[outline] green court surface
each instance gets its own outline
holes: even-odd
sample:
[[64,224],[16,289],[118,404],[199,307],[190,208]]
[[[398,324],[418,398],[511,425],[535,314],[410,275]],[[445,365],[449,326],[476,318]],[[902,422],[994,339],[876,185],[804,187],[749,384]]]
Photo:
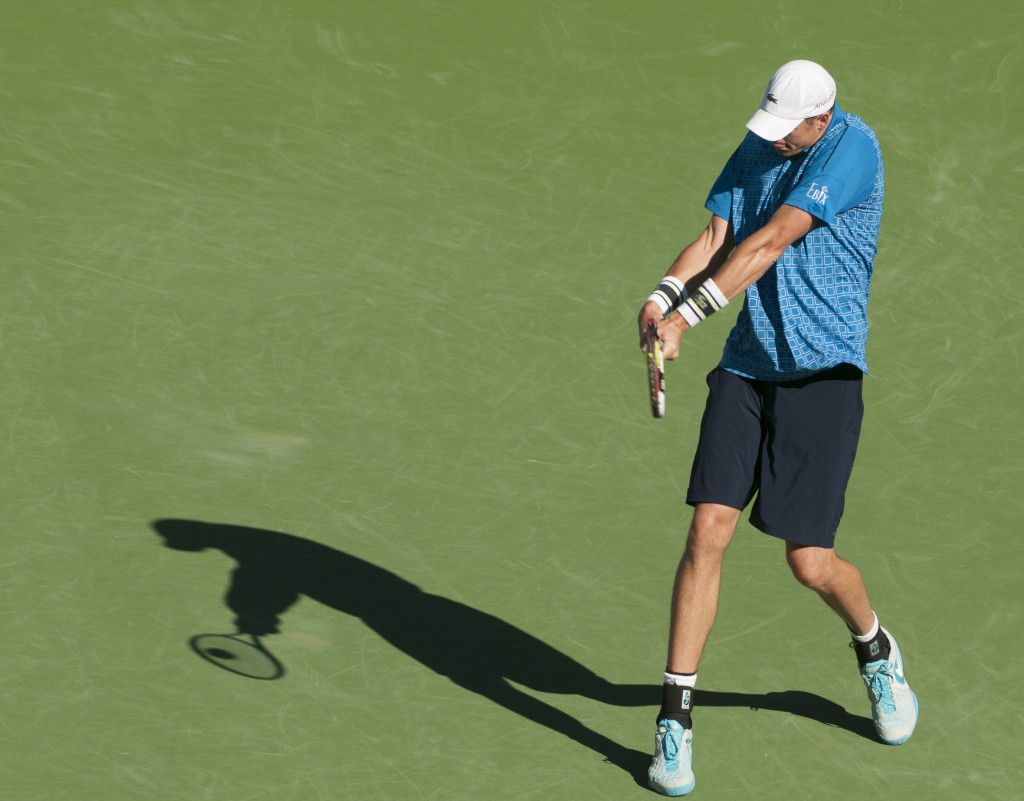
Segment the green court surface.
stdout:
[[[691,334],[668,374],[668,417],[650,418],[633,316],[675,254],[706,222],[703,199],[777,65],[798,56],[823,62],[837,78],[841,104],[874,125],[887,158],[887,203],[872,299],[866,424],[838,548],[862,569],[880,617],[899,639],[923,711],[913,740],[894,749],[873,740],[866,697],[841,622],[788,575],[781,547],[743,524],[728,558],[719,620],[701,667],[695,737],[696,799],[884,799],[986,801],[1024,798],[1022,482],[1024,359],[1020,185],[1024,176],[1024,12],[1017,1],[816,3],[406,0],[263,2],[165,0],[46,0],[9,4],[0,31],[0,209],[2,213],[2,617],[0,778],[9,801],[325,801],[329,799],[639,799],[652,742],[671,582],[688,515],[682,500],[709,370],[720,354],[730,315]],[[265,626],[264,650],[197,635],[234,633],[236,614]]]

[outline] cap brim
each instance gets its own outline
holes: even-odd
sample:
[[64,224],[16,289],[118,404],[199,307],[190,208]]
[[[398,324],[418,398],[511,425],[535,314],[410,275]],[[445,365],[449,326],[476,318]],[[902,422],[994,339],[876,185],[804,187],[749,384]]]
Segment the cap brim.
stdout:
[[791,133],[801,123],[800,119],[792,120],[782,118],[758,108],[745,127],[761,138],[771,142],[779,141]]

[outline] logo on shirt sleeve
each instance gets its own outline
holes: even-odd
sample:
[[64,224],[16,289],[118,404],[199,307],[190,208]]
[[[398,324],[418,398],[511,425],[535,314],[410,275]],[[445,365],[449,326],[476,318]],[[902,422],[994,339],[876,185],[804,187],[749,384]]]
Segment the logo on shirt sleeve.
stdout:
[[806,194],[811,200],[824,206],[829,196],[829,191],[827,185],[819,185],[813,181]]

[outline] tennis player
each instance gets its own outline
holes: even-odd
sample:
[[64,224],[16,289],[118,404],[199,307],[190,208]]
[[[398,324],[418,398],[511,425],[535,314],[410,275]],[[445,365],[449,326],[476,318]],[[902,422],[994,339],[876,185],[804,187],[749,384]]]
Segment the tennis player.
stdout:
[[698,237],[683,250],[639,313],[641,336],[647,319],[657,317],[666,359],[677,357],[682,335],[743,294],[744,300],[719,365],[707,377],[709,391],[686,498],[694,511],[673,591],[668,658],[648,786],[671,797],[693,790],[691,714],[699,662],[716,615],[723,558],[743,510],[751,505],[750,522],[764,533],[784,541],[788,564],[798,582],[815,591],[848,626],[880,740],[900,745],[911,736],[917,721],[917,700],[906,681],[902,656],[892,635],[878,623],[858,568],[837,555],[834,546],[855,455],[863,415],[862,378],[866,372],[867,304],[882,211],[884,169],[878,141],[866,122],[836,105],[836,83],[817,63],[802,60],[786,63],[771,77],[760,106],[746,125],[749,131],[714,183],[705,205],[712,217]]

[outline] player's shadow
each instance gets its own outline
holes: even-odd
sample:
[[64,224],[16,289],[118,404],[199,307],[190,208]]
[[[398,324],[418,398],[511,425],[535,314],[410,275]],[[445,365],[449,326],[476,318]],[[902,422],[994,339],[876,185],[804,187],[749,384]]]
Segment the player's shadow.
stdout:
[[695,697],[698,707],[741,707],[756,711],[775,711],[807,718],[828,726],[841,728],[873,741],[878,740],[872,718],[853,715],[837,703],[810,692],[793,690],[763,693],[759,694],[708,690],[698,688]]
[[[180,519],[162,519],[151,524],[167,547],[181,551],[220,550],[237,562],[225,598],[240,633],[261,636],[278,632],[281,615],[303,595],[345,614],[359,618],[379,636],[404,653],[463,688],[592,749],[643,784],[649,755],[623,746],[582,724],[578,720],[514,685],[542,693],[576,695],[617,706],[651,707],[651,718],[660,702],[660,687],[652,684],[619,685],[610,683],[564,653],[503,620],[462,603],[425,592],[389,570],[323,544],[282,532]],[[699,690],[701,706],[738,706],[786,712],[866,735],[872,721],[851,715],[838,705],[814,695],[795,691],[760,695]]]

